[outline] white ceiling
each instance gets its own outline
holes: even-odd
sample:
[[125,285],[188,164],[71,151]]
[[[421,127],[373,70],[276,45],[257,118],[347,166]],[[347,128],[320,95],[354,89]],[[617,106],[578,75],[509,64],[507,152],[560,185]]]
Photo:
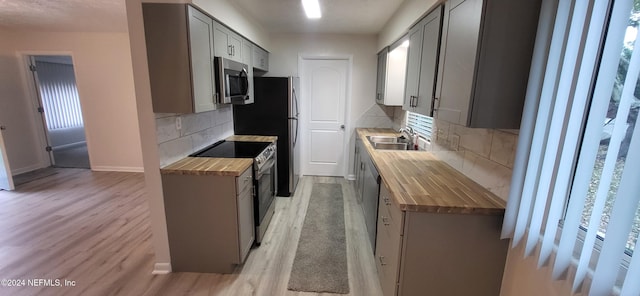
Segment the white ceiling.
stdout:
[[307,19],[302,7],[301,0],[233,0],[229,2],[247,12],[270,32],[312,32],[335,33],[378,33],[404,0],[319,0],[323,18],[315,20]]
[[[312,32],[335,33],[378,33],[399,6],[405,0],[319,0],[323,18],[316,20],[310,20],[306,18],[302,7],[301,0],[229,0],[230,3],[251,16],[268,32]],[[127,32],[127,27],[125,5],[125,0],[0,0],[0,28],[25,30],[46,31]]]
[[10,29],[58,32],[75,31],[98,32],[127,32],[127,26],[125,4],[124,0],[0,0],[0,27]]

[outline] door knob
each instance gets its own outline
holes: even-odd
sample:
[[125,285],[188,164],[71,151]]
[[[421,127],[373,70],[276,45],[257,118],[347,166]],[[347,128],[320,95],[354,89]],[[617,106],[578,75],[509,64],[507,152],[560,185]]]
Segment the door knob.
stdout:
[[340,127],[343,131],[345,129],[345,125],[341,125]]

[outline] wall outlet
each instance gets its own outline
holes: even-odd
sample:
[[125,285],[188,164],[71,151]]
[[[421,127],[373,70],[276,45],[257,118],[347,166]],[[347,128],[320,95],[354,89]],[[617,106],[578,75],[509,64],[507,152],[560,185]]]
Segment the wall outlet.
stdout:
[[176,128],[177,130],[181,130],[182,126],[181,118],[182,117],[178,116],[176,118]]
[[459,147],[459,144],[460,136],[456,134],[452,134],[450,138],[450,148],[455,151],[458,151]]

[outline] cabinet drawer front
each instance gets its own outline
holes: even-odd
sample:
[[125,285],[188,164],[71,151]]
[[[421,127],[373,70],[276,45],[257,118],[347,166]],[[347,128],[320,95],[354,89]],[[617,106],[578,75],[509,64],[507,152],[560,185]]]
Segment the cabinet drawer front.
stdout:
[[253,180],[252,168],[250,167],[244,172],[239,176],[236,179],[236,186],[237,184],[236,191],[237,189],[236,194],[239,195],[244,192],[247,188],[252,186]]
[[380,216],[378,222],[378,226],[376,250],[375,258],[378,275],[384,295],[386,296],[395,295],[398,282],[400,255],[400,247],[402,240],[402,236],[385,224]]
[[381,186],[380,192],[379,209],[379,216],[384,220],[383,226],[388,227],[392,229],[401,236],[403,234],[404,216],[401,210],[393,202],[389,192],[386,186]]

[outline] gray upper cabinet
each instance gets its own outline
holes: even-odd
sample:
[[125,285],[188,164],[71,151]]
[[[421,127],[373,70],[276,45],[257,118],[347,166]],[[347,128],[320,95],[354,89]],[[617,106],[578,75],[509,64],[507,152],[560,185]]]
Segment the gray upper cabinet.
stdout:
[[385,86],[387,59],[389,48],[385,47],[383,50],[378,53],[377,75],[376,88],[376,103],[380,104],[384,104]]
[[266,72],[268,72],[269,68],[269,59],[268,52],[261,48],[257,46],[254,46],[253,51],[253,67],[256,69]]
[[191,6],[182,4],[161,4],[143,3],[143,12],[153,107],[154,113],[193,113],[214,110],[216,106],[216,91],[214,79],[213,64],[214,47],[213,38],[213,23],[210,17]]
[[238,62],[242,62],[242,38],[238,35],[220,23],[214,22],[214,31],[215,53],[216,56],[220,56],[224,58],[230,59]]
[[449,122],[470,127],[489,128],[519,128],[522,113],[541,0],[451,0],[445,3],[444,23],[439,68],[434,117]]
[[409,30],[409,44],[406,76],[405,93],[403,104],[403,109],[432,117],[432,106],[435,88],[438,56],[440,47],[440,35],[442,24],[442,6],[439,6]]

